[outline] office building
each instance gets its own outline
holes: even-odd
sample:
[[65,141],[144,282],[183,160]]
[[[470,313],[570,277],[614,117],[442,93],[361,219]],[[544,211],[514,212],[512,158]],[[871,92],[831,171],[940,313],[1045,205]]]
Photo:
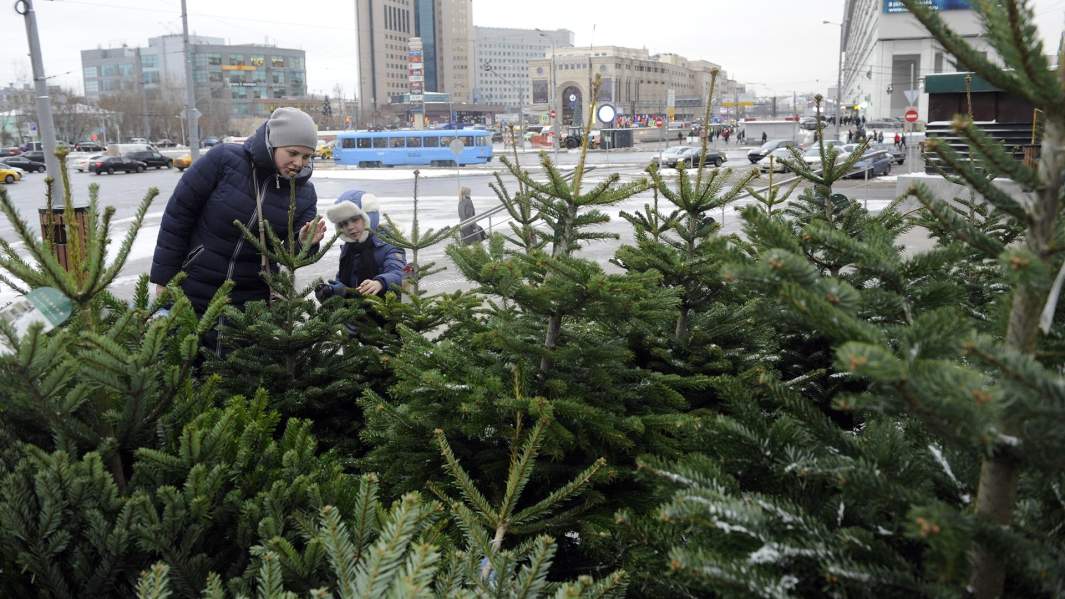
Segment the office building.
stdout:
[[[196,90],[197,104],[206,99],[229,101],[232,116],[267,117],[276,99],[306,96],[305,51],[258,44],[226,45],[222,38],[190,37],[190,49],[193,55],[193,79]],[[185,57],[180,34],[150,38],[148,47],[98,48],[81,52],[85,93],[89,100],[98,101],[105,96],[124,93],[142,95],[148,99],[163,97],[180,101],[184,98],[185,80]]]
[[424,92],[446,92],[454,103],[467,103],[471,101],[474,83],[473,54],[472,0],[356,0],[356,13],[358,33],[359,99],[364,125],[375,124],[388,105],[401,100],[410,90],[408,78],[408,55],[411,37],[421,39],[423,64]]
[[501,105],[510,112],[518,112],[519,108],[530,103],[529,64],[531,60],[543,59],[554,48],[572,47],[574,43],[574,33],[564,29],[548,31],[508,28],[486,27],[474,27],[475,47],[474,61],[475,79],[473,98],[475,102]]
[[[842,103],[846,114],[874,119],[902,117],[910,103],[905,92],[912,89],[920,92],[915,99],[921,120],[927,120],[927,94],[923,93],[923,79],[928,74],[959,71],[946,52],[915,17],[906,10],[899,0],[846,0],[843,21],[843,42],[844,54]],[[942,18],[950,28],[978,50],[984,52],[994,60],[995,52],[984,37],[981,22],[967,0],[929,0],[929,4],[940,12]]]

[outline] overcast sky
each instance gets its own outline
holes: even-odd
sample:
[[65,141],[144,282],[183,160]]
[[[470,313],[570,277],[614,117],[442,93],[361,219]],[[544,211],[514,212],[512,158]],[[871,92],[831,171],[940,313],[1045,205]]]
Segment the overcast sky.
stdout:
[[[732,78],[752,85],[757,93],[789,94],[793,91],[823,91],[836,80],[838,29],[821,21],[840,21],[844,0],[703,0],[652,2],[644,0],[474,0],[474,25],[549,29],[566,28],[575,32],[577,45],[595,44],[645,47],[651,52],[673,52],[689,58],[707,59],[722,65]],[[268,43],[305,50],[309,92],[331,94],[338,83],[349,98],[355,90],[355,31],[354,0],[188,0],[190,33],[222,37],[232,43]],[[47,75],[66,86],[82,90],[80,50],[98,47],[145,46],[151,36],[181,32],[180,0],[35,0]],[[0,40],[4,41],[0,67],[0,84],[32,80],[24,24],[8,3],[0,4],[0,11],[9,11],[0,20]],[[1065,0],[1032,0],[1049,53],[1056,50],[1065,17]]]

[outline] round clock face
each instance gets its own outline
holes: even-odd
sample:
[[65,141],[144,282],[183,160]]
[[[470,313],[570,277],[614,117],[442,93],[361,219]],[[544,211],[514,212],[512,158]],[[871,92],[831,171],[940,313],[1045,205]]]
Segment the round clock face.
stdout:
[[600,122],[607,123],[612,123],[616,115],[616,111],[612,105],[608,104],[602,104],[597,111],[597,117]]

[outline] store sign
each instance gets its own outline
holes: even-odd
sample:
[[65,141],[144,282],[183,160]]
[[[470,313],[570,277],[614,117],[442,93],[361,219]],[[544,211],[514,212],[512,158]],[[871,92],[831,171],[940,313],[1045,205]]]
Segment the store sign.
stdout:
[[423,48],[421,39],[417,37],[409,38],[408,53],[408,91],[410,96],[409,101],[413,103],[424,101],[424,75]]
[[222,71],[255,71],[258,69],[254,66],[246,65],[222,65],[221,68]]
[[[934,10],[938,11],[971,9],[971,0],[921,0],[925,5]],[[901,13],[905,13],[909,12],[901,0],[883,0],[883,13],[888,14]]]

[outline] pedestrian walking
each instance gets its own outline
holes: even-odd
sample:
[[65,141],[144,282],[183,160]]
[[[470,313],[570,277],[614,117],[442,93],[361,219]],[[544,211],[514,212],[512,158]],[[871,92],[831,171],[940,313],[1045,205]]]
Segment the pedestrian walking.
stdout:
[[901,137],[899,133],[897,131],[894,136],[894,145],[897,147],[901,146],[900,145],[900,141]]
[[[458,203],[458,214],[460,223],[471,219],[476,215],[474,206],[472,201],[470,188],[466,187],[462,187],[460,191]],[[460,243],[467,245],[480,242],[488,237],[481,226],[475,223],[470,223],[460,228]]]
[[[311,159],[317,143],[317,127],[310,116],[296,108],[278,108],[243,144],[217,144],[182,175],[163,213],[149,276],[158,295],[179,271],[187,273],[180,286],[198,314],[203,314],[218,289],[228,280],[235,282],[228,303],[239,308],[249,301],[269,299],[270,290],[262,275],[265,270],[275,271],[277,266],[246,242],[240,229],[232,224],[236,219],[261,238],[268,225],[280,239],[286,239],[289,221],[290,182],[294,182],[296,190],[294,223],[300,244],[319,244],[327,229],[323,220],[314,228],[311,223],[317,214],[317,196],[310,178],[313,171]],[[204,344],[220,355],[222,341],[213,329],[204,339]]]
[[763,131],[761,136],[761,140],[764,145],[767,141],[768,137],[766,132],[764,131]]
[[852,129],[848,129],[847,138],[847,143],[852,143],[854,138],[854,132]]

